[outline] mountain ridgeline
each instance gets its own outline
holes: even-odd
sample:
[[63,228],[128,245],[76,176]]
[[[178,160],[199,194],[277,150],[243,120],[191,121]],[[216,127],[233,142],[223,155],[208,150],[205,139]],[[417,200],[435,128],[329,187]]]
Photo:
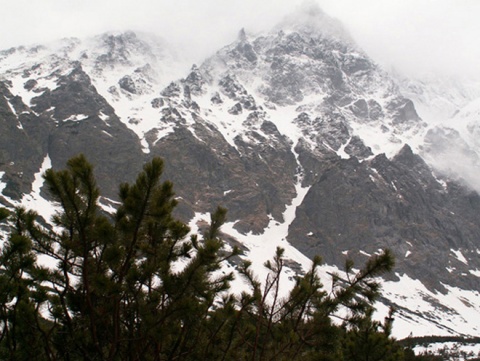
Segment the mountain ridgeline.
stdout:
[[[320,254],[327,265],[341,267],[347,256],[361,264],[380,249],[389,248],[396,257],[396,267],[389,280],[400,288],[405,280],[418,281],[422,288],[411,290],[411,294],[437,309],[441,315],[420,309],[395,291],[385,294],[384,303],[398,308],[398,318],[410,326],[422,321],[438,333],[473,335],[480,325],[467,316],[480,314],[480,246],[480,198],[478,193],[459,179],[431,167],[430,138],[436,128],[418,115],[414,102],[403,95],[397,82],[360,50],[342,28],[320,11],[311,11],[294,21],[290,19],[263,35],[251,36],[242,30],[236,40],[177,78],[170,76],[179,72],[175,57],[164,42],[153,37],[131,32],[100,35],[89,40],[65,39],[52,45],[14,48],[0,52],[0,204],[8,208],[25,203],[26,198],[49,198],[37,181],[46,164],[60,170],[72,156],[82,153],[94,164],[102,196],[99,200],[106,210],[118,200],[117,184],[132,181],[144,163],[158,155],[165,161],[164,177],[174,182],[178,203],[175,214],[185,222],[220,205],[229,209],[229,220],[233,225],[229,240],[236,245],[243,242],[232,234],[260,236],[272,225],[285,225],[284,242],[311,258]],[[453,290],[466,291],[449,304],[445,297]],[[245,254],[255,253],[254,248],[243,244]],[[299,264],[290,266],[297,272],[305,272]],[[290,219],[287,214],[294,204],[294,217]],[[36,210],[48,221],[44,208]],[[477,150],[473,146],[468,151],[475,156]],[[463,320],[470,326],[462,329]],[[418,334],[429,334],[423,328]]]

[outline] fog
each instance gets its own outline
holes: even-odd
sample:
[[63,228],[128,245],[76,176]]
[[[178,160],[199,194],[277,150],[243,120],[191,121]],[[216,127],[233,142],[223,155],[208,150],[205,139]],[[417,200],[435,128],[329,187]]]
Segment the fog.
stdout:
[[[44,0],[40,1],[16,0],[2,4],[2,14],[0,48],[41,43],[68,36],[84,37],[112,30],[137,30],[155,33],[189,51],[192,62],[198,62],[222,46],[234,40],[241,27],[253,34],[270,29],[285,16],[304,4],[305,0],[205,0],[201,1],[185,0]],[[477,39],[480,34],[480,0],[408,0],[396,1],[374,0],[311,0],[310,3],[316,3],[327,13],[343,22],[355,40],[371,57],[388,69],[392,67],[409,76],[415,76],[428,72],[442,73],[455,76],[480,77],[477,64],[480,57],[480,44]]]
[[418,76],[427,73],[441,73],[451,76],[459,76],[480,78],[478,63],[480,59],[480,44],[478,40],[480,33],[480,1],[472,0],[413,0],[391,1],[380,0],[344,1],[325,0],[321,2],[324,10],[343,21],[348,27],[354,37],[368,54],[386,67],[393,67],[409,76]]

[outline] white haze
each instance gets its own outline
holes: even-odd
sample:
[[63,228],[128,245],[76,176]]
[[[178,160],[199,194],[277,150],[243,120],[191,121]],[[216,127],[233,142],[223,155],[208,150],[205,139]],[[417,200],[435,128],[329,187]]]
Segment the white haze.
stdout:
[[387,67],[393,67],[410,76],[420,76],[426,73],[441,73],[452,76],[473,77],[480,79],[480,73],[478,65],[480,58],[480,44],[478,40],[480,33],[480,1],[474,0],[373,0],[351,1],[322,0],[323,7],[325,11],[345,22],[358,42],[370,56]]
[[[287,15],[303,4],[305,0],[201,0],[114,0],[16,0],[2,3],[2,12],[0,48],[44,42],[68,36],[82,37],[112,30],[138,30],[156,33],[188,50],[192,61],[198,63],[220,47],[234,40],[241,27],[253,33],[269,29]],[[458,76],[479,77],[477,66],[480,55],[480,46],[478,40],[480,33],[480,1],[471,0],[312,0],[309,3],[317,3],[326,12],[342,21],[362,48],[376,60],[388,68],[393,67],[408,75],[434,71]]]

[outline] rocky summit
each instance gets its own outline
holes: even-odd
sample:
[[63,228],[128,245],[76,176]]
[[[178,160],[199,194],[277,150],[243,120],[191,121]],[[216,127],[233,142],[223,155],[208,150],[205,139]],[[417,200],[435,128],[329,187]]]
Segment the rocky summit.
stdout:
[[[9,208],[22,205],[35,208],[48,224],[52,213],[40,174],[50,167],[61,170],[70,157],[82,152],[95,166],[105,211],[116,204],[119,183],[133,180],[145,161],[160,155],[165,161],[165,178],[173,181],[179,202],[176,214],[194,229],[218,204],[228,208],[228,222],[224,227],[225,239],[234,244],[241,243],[245,258],[250,258],[261,275],[263,262],[272,257],[276,245],[285,248],[289,261],[284,276],[291,279],[296,272],[304,272],[313,255],[322,255],[326,273],[342,268],[347,256],[359,264],[383,248],[390,248],[396,256],[396,269],[384,283],[384,297],[378,307],[380,316],[388,305],[397,309],[393,332],[397,336],[439,334],[479,335],[480,329],[480,198],[474,172],[478,171],[480,144],[472,135],[480,129],[480,118],[476,112],[480,87],[464,95],[462,101],[450,101],[451,115],[433,107],[445,97],[434,82],[421,82],[386,73],[358,47],[341,25],[316,8],[294,14],[269,32],[254,36],[242,29],[237,39],[186,72],[167,43],[150,35],[129,32],[104,34],[90,39],[65,39],[53,44],[0,51],[0,205]],[[443,119],[433,118],[432,114],[443,114]]]

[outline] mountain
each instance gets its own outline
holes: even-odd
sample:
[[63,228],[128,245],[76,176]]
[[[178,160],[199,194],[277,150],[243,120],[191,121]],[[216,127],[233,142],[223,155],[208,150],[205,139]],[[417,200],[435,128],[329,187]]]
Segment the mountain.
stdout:
[[[261,279],[265,274],[264,261],[272,257],[276,246],[284,247],[289,261],[285,271],[285,282],[308,267],[309,258],[317,254],[323,256],[325,276],[341,268],[348,255],[359,264],[382,248],[390,248],[398,259],[395,271],[384,284],[384,298],[379,306],[379,317],[385,316],[387,305],[398,309],[393,333],[398,336],[437,334],[478,335],[480,328],[480,247],[480,200],[472,179],[455,164],[470,158],[475,164],[480,148],[474,137],[427,116],[432,98],[443,104],[450,86],[441,91],[434,83],[418,83],[386,73],[357,46],[342,26],[315,7],[294,14],[269,32],[253,36],[242,30],[234,42],[224,47],[203,62],[187,70],[172,47],[154,36],[130,32],[104,34],[87,40],[65,39],[51,45],[14,48],[0,52],[0,204],[9,207],[22,204],[36,208],[46,222],[54,210],[42,188],[41,173],[49,167],[63,168],[67,159],[82,151],[95,166],[105,211],[116,204],[118,183],[132,180],[146,160],[158,155],[166,160],[165,178],[173,181],[179,201],[177,215],[196,230],[218,204],[229,209],[229,222],[222,229],[231,244],[240,244]],[[469,119],[466,128],[471,135],[479,128],[475,88],[467,101],[458,103],[455,89],[445,109],[460,109],[451,119]],[[439,165],[442,159],[456,171],[456,175]],[[241,289],[241,279],[233,284]]]
[[480,118],[480,82],[469,79],[453,79],[449,77],[441,77],[428,75],[414,80],[399,77],[399,82],[402,92],[414,101],[422,119],[428,120],[430,126],[425,137],[425,142],[420,150],[424,158],[440,173],[444,174],[451,178],[459,179],[478,191],[480,182],[479,176],[478,135],[478,122]]

